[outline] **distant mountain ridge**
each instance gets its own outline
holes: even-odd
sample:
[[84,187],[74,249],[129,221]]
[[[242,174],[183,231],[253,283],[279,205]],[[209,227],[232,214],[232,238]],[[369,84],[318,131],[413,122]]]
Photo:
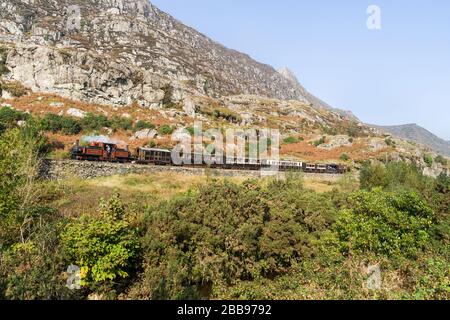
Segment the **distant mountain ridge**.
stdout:
[[450,142],[438,137],[434,134],[422,127],[416,124],[404,124],[406,125],[390,126],[383,126],[371,125],[381,131],[382,131],[404,139],[413,141],[427,146],[437,152],[450,157]]

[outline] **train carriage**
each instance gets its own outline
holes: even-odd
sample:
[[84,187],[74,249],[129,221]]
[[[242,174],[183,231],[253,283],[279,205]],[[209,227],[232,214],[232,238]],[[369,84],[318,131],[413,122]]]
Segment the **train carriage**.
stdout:
[[[258,170],[265,169],[276,169],[280,171],[296,171],[308,173],[333,174],[343,174],[349,172],[349,167],[337,164],[316,164],[287,160],[261,159],[251,158],[228,157],[220,155],[219,162],[215,155],[206,155],[198,153],[189,153],[187,154],[181,154],[181,162],[178,166],[195,167],[206,167],[224,169]],[[97,142],[92,143],[88,146],[79,146],[78,140],[71,152],[73,160],[79,160],[117,162],[125,163],[134,161],[140,164],[169,165],[175,165],[172,159],[172,154],[171,150],[154,148],[137,148],[133,157],[128,149],[120,149],[116,144]]]
[[167,165],[172,165],[172,158],[171,151],[166,149],[148,148],[137,148],[135,157],[137,163],[144,164]]

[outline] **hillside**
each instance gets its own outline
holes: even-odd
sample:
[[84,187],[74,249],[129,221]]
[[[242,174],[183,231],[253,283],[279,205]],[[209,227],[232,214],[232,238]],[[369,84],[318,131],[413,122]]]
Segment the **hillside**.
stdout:
[[391,126],[373,126],[382,131],[384,131],[400,138],[416,142],[427,146],[437,152],[450,157],[450,142],[442,139],[420,126],[416,124],[405,124],[407,125]]
[[245,54],[226,48],[161,11],[146,0],[88,1],[78,2],[79,7],[73,7],[70,1],[37,0],[32,2],[15,0],[0,0],[0,81],[0,102],[20,112],[30,113],[44,122],[57,153],[67,152],[74,141],[82,137],[103,135],[133,147],[149,145],[171,148],[170,133],[176,130],[191,127],[196,120],[202,121],[204,128],[277,128],[282,134],[281,153],[282,157],[321,162],[345,162],[356,167],[366,159],[407,159],[428,170],[427,174],[437,175],[444,169],[443,164],[434,163],[431,167],[424,162],[426,148],[399,141],[392,143],[372,128],[362,123],[350,112],[335,109],[305,90],[291,71],[287,68],[277,71],[272,67],[255,61]]
[[7,52],[5,63],[9,71],[7,79],[19,81],[34,91],[60,94],[66,97],[97,103],[125,106],[135,102],[146,107],[159,108],[165,98],[177,103],[192,94],[216,97],[227,95],[250,94],[287,100],[292,99],[308,103],[320,108],[331,108],[309,93],[294,79],[287,77],[270,66],[255,61],[245,54],[226,48],[161,11],[146,0],[96,1],[91,0],[78,3],[79,7],[70,7],[74,3],[66,0],[60,1],[38,0],[31,2],[12,0],[0,0],[0,41],[4,42]]

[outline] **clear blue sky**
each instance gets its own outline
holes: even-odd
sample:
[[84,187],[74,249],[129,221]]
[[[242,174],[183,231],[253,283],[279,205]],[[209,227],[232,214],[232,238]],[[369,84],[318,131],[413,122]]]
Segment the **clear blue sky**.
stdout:
[[[254,59],[278,68],[287,66],[296,74],[302,84],[311,92],[335,107],[351,110],[364,122],[385,125],[417,123],[445,139],[450,141],[450,0],[371,0],[309,0],[150,0],[153,4],[185,23],[228,47],[250,54]],[[381,8],[382,29],[378,31],[366,29],[367,7],[373,3]]]

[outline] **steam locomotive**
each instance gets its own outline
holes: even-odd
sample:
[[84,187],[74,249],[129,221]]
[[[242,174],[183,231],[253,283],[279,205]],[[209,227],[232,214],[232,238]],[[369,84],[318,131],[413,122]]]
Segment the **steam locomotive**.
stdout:
[[[133,154],[128,148],[123,149],[112,143],[94,142],[87,146],[80,146],[78,141],[71,150],[71,157],[73,160],[94,161],[125,163],[149,164],[167,166],[204,167],[224,169],[259,170],[266,168],[276,168],[280,171],[297,171],[309,173],[315,173],[342,174],[349,172],[349,168],[345,166],[337,164],[315,164],[303,162],[280,160],[264,160],[247,158],[243,159],[237,158],[224,157],[221,161],[213,161],[212,156],[192,153],[182,155],[182,164],[174,164],[172,157],[172,152],[166,149],[150,148],[137,148]],[[201,161],[194,161],[199,159]]]

